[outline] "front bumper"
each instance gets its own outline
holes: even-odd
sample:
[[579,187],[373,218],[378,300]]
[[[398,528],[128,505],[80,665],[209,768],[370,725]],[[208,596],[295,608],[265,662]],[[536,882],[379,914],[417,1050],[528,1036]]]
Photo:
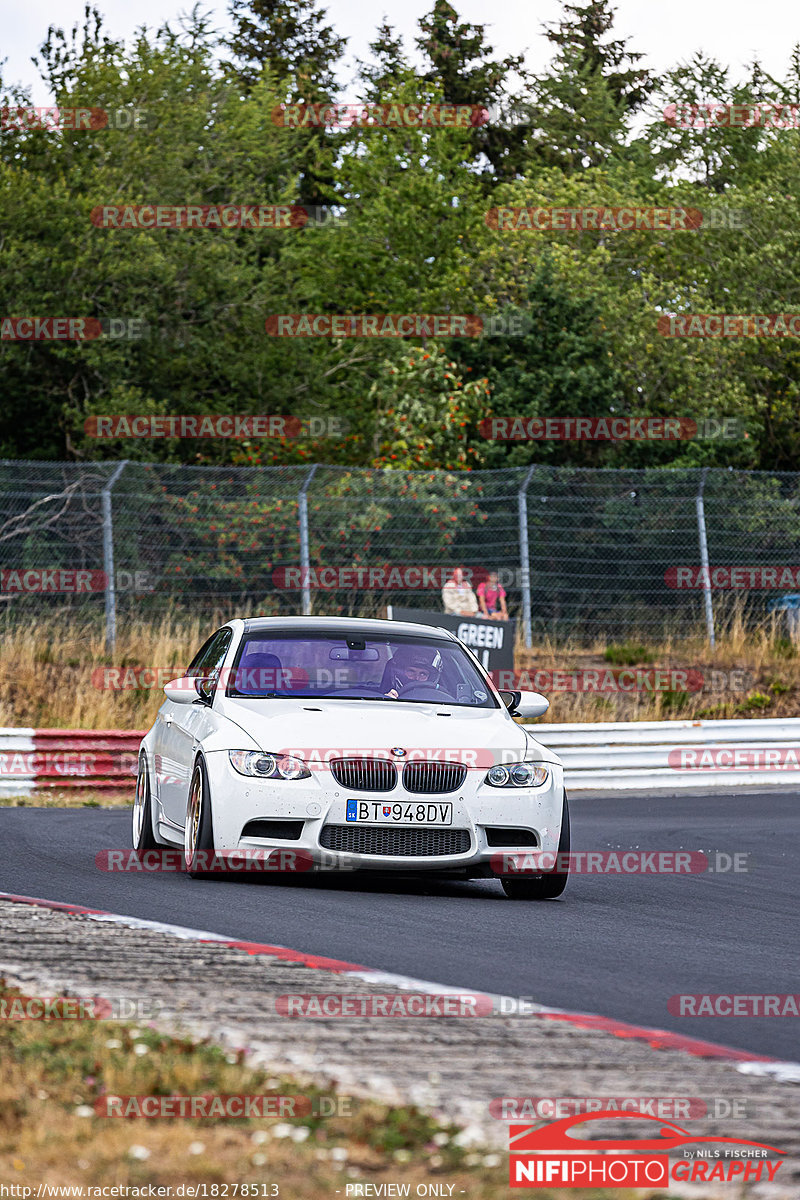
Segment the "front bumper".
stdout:
[[[400,780],[390,793],[368,793],[345,789],[327,769],[314,772],[310,779],[294,781],[264,780],[242,776],[234,770],[225,751],[206,755],[213,814],[215,848],[222,851],[284,848],[298,852],[299,858],[323,870],[364,870],[412,872],[445,871],[479,876],[497,874],[495,867],[504,850],[557,852],[563,811],[563,767],[556,757],[535,759],[549,768],[548,782],[536,788],[494,788],[484,784],[486,769],[470,769],[461,788],[448,794],[422,795],[406,791]],[[452,825],[352,823],[345,820],[348,799],[410,804],[452,802]],[[381,838],[386,852],[332,850],[331,844],[349,843],[345,833],[332,834],[330,826],[340,830],[406,830],[415,832],[413,853],[391,853],[392,835]],[[303,821],[300,838],[245,836],[242,832],[249,821],[260,820]],[[450,841],[464,846],[453,853],[424,852],[427,831],[465,831]],[[521,830],[525,837],[514,842],[513,830]]]

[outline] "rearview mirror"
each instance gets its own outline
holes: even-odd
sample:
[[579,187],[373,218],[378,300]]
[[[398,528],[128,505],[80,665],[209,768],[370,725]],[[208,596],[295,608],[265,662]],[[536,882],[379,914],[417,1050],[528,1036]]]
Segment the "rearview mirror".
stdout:
[[379,653],[376,647],[357,648],[349,647],[334,647],[330,650],[329,658],[334,661],[357,662],[373,662],[379,660]]

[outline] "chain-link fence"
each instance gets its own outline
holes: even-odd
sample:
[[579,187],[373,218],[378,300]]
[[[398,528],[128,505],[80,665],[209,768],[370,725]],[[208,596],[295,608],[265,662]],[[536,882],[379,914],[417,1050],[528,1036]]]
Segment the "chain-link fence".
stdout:
[[[243,612],[383,615],[387,604],[438,610],[442,583],[456,564],[472,572],[473,583],[495,569],[525,633],[586,638],[707,629],[733,594],[743,599],[752,616],[766,613],[770,599],[791,590],[800,558],[800,474],[699,470],[589,470],[537,466],[463,473],[352,469],[336,467],[204,468],[134,462],[77,464],[0,461],[0,602],[8,615],[92,605],[114,641],[114,621],[170,608],[226,616]],[[722,568],[776,568],[730,576]]]

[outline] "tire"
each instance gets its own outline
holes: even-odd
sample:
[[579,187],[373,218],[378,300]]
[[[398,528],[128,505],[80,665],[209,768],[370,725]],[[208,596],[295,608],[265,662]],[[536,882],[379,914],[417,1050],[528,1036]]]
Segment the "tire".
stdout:
[[194,768],[187,805],[184,838],[184,863],[186,871],[191,878],[205,878],[209,873],[203,868],[214,856],[213,826],[210,793],[207,775],[202,758],[197,760]]
[[[506,896],[513,900],[540,900],[555,899],[563,893],[569,877],[569,868],[563,871],[554,871],[530,878],[503,878],[502,885]],[[558,856],[569,853],[571,844],[568,799],[565,791],[560,838],[558,848]]]
[[149,773],[146,758],[143,753],[139,760],[136,788],[132,817],[132,842],[134,850],[140,854],[150,850],[160,848],[160,843],[156,840],[153,831],[151,793]]

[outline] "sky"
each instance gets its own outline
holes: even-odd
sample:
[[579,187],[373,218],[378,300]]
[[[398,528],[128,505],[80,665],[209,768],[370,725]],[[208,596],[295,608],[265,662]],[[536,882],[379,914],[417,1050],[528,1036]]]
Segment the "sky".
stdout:
[[[671,0],[668,5],[646,0],[623,0],[617,5],[616,36],[631,38],[631,48],[645,54],[644,65],[657,72],[689,59],[699,49],[733,67],[735,74],[757,55],[767,71],[780,77],[785,74],[792,45],[800,39],[800,10],[789,0],[775,0],[761,11],[749,0]],[[50,23],[66,29],[82,19],[84,0],[28,0],[11,8],[10,0],[1,0],[6,7],[0,56],[3,83],[21,83],[31,87],[33,103],[43,104],[52,100],[30,60],[44,39]],[[525,52],[528,69],[541,70],[550,58],[550,48],[541,33],[543,23],[556,21],[563,10],[558,0],[506,0],[501,4],[478,0],[453,0],[462,19],[487,25],[487,38],[500,56]],[[432,0],[333,0],[322,2],[336,31],[349,38],[341,101],[355,99],[354,90],[348,84],[356,58],[368,58],[368,45],[384,15],[403,36],[410,51],[419,17],[432,8]],[[111,36],[129,38],[137,27],[175,20],[192,5],[184,0],[95,0]],[[203,0],[200,7],[214,16],[220,29],[228,29],[227,0]]]

